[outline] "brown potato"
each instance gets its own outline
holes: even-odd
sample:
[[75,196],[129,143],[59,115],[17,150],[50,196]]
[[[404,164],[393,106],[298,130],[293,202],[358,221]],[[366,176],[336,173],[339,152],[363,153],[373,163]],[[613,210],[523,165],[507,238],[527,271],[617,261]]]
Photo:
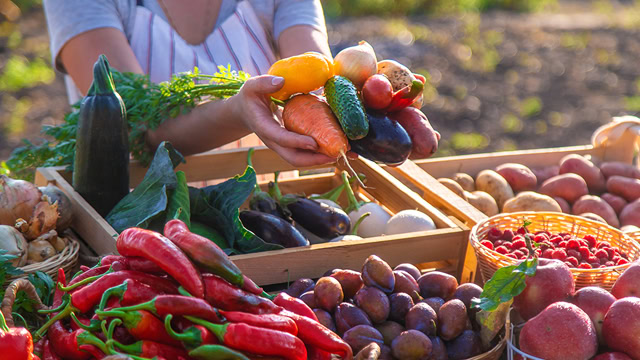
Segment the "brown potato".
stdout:
[[537,179],[534,173],[527,167],[521,164],[513,163],[506,163],[499,166],[495,169],[496,172],[505,178],[515,193],[522,191],[535,190],[537,186]]
[[628,233],[640,231],[640,227],[633,225],[625,225],[620,228],[621,231],[625,233]]
[[453,180],[457,182],[465,191],[472,192],[476,190],[475,185],[475,180],[469,174],[463,173],[457,173],[453,175]]
[[507,201],[504,205],[503,212],[508,213],[522,211],[539,211],[562,212],[562,208],[560,206],[552,197],[530,191],[525,191],[520,193],[515,197]]
[[584,179],[590,191],[596,193],[600,193],[604,191],[606,187],[606,181],[604,176],[600,169],[593,163],[582,156],[577,154],[571,154],[561,158],[559,172],[560,174],[571,173],[577,174]]
[[473,206],[483,213],[488,216],[493,216],[499,213],[498,205],[493,197],[489,194],[483,191],[475,191],[471,193],[465,191],[465,195],[468,202]]
[[596,214],[603,218],[608,224],[616,228],[620,226],[619,221],[614,209],[604,200],[597,196],[591,195],[584,195],[573,204],[572,209],[573,214],[592,213]]
[[465,197],[463,188],[455,181],[451,179],[445,178],[441,178],[437,179],[441,184],[448,188],[460,197],[466,200],[466,197]]
[[622,210],[628,203],[625,199],[619,196],[609,193],[602,193],[601,198],[605,201],[613,208],[616,213],[616,214],[620,214]]
[[620,214],[619,220],[620,220],[622,226],[633,225],[640,227],[640,200],[637,200],[630,203],[624,207]]
[[484,191],[491,195],[495,199],[499,209],[502,209],[502,207],[507,200],[514,197],[514,193],[506,179],[496,172],[492,170],[483,170],[476,176],[476,188],[481,191]]
[[626,163],[620,162],[603,162],[600,167],[602,172],[604,176],[608,178],[612,176],[620,176],[638,179],[640,179],[640,169],[632,165]]
[[577,200],[582,196],[588,194],[588,188],[584,179],[578,175],[571,173],[567,173],[551,177],[543,183],[538,190],[542,194],[552,197],[560,197],[566,200],[571,204]]
[[571,213],[571,205],[564,199],[560,197],[553,197],[553,198],[558,204],[562,210],[563,213]]
[[606,184],[608,192],[618,195],[630,202],[640,198],[640,179],[631,178],[615,175],[608,178]]
[[538,185],[540,185],[548,179],[553,177],[559,175],[559,166],[555,165],[551,165],[553,166],[549,166],[537,168],[531,168],[532,173],[533,172],[537,179]]

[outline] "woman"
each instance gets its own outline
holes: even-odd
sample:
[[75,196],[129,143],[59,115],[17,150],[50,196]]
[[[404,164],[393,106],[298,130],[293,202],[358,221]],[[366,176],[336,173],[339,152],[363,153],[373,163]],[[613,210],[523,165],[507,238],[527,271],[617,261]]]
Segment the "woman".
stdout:
[[333,162],[331,158],[314,152],[318,146],[312,138],[286,131],[271,110],[267,95],[280,89],[285,81],[280,77],[264,75],[277,57],[287,57],[309,51],[315,51],[331,56],[327,40],[326,28],[319,0],[113,0],[43,0],[51,41],[52,57],[56,68],[64,73],[70,100],[74,102],[87,92],[92,80],[92,66],[100,54],[105,54],[113,67],[120,71],[147,74],[154,83],[169,80],[172,74],[192,70],[196,65],[203,73],[214,74],[218,65],[230,65],[232,70],[242,70],[252,75],[237,95],[227,99],[202,103],[189,113],[166,121],[156,131],[147,133],[147,143],[154,149],[162,140],[168,140],[185,155],[202,152],[218,147],[254,133],[269,147],[294,166],[307,166]]

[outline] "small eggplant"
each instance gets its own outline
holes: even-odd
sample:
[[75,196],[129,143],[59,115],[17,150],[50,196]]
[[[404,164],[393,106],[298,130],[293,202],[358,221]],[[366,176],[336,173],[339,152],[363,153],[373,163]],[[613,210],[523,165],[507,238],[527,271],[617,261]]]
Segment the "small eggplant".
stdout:
[[256,191],[251,198],[249,205],[250,209],[273,215],[281,218],[285,220],[290,223],[292,222],[291,218],[287,215],[280,205],[266,192],[258,192]]
[[290,247],[307,246],[309,242],[294,226],[277,216],[253,210],[246,210],[239,213],[240,219],[245,227],[266,242],[281,245],[288,248]]
[[323,239],[331,239],[335,237],[349,233],[351,226],[351,221],[348,216],[343,210],[309,199],[301,197],[294,197],[287,195],[282,203],[286,204],[286,208],[291,212],[291,216],[294,221],[305,229]]
[[405,129],[397,122],[380,113],[367,112],[367,117],[369,121],[369,130],[368,135],[359,140],[350,140],[351,150],[367,159],[391,165],[398,165],[402,163],[409,157],[412,147],[411,139]]

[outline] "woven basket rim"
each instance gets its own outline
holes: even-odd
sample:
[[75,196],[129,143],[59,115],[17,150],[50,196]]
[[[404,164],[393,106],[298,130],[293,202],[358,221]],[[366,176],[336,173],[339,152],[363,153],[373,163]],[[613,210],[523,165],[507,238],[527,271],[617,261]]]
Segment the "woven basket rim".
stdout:
[[[636,260],[640,259],[640,243],[632,237],[618,229],[606,224],[575,215],[555,212],[540,212],[528,211],[526,212],[502,213],[483,220],[472,227],[470,234],[470,242],[475,251],[480,253],[486,256],[490,256],[511,264],[516,264],[519,260],[511,258],[488,248],[481,244],[477,234],[479,229],[493,223],[506,218],[514,218],[519,217],[528,218],[543,218],[547,223],[556,220],[560,222],[567,221],[575,225],[583,223],[589,226],[601,228],[608,233],[613,234],[627,242],[630,246],[635,248],[639,255],[635,258],[629,260],[630,263],[602,268],[590,269],[584,269],[572,267],[569,269],[575,274],[587,274],[591,275],[604,272],[622,272],[627,268]],[[640,231],[637,231],[638,238],[640,238]]]
[[504,329],[504,334],[501,339],[493,348],[486,352],[475,356],[470,358],[464,360],[476,360],[495,359],[499,359],[502,354],[507,347],[507,345],[511,338],[512,328],[510,317],[511,309],[507,314]]
[[20,267],[17,267],[25,273],[19,275],[7,277],[7,281],[11,281],[16,279],[25,277],[29,274],[39,271],[44,272],[57,271],[58,268],[67,266],[68,264],[76,262],[79,254],[80,244],[75,234],[71,231],[65,230],[63,233],[63,237],[67,238],[68,244],[63,251],[41,262]]

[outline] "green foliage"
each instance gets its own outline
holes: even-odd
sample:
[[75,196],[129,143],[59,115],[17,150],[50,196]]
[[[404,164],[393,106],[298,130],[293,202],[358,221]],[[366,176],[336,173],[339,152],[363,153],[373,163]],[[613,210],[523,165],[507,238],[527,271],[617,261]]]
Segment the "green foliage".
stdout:
[[[134,159],[139,160],[144,164],[150,164],[153,153],[146,145],[145,134],[148,129],[155,129],[165,120],[189,112],[197,103],[207,98],[227,98],[237,93],[242,85],[249,77],[247,73],[231,71],[229,67],[219,66],[219,72],[213,75],[200,74],[197,68],[190,72],[174,75],[170,81],[157,84],[150,81],[148,76],[130,73],[121,73],[112,69],[113,76],[117,91],[124,101],[129,125],[129,148]],[[75,138],[79,115],[80,101],[72,106],[72,111],[65,116],[64,123],[57,126],[43,126],[42,134],[54,139],[44,141],[38,145],[23,139],[24,146],[15,149],[5,164],[12,177],[33,181],[35,167],[72,166],[75,149]]]
[[12,56],[7,62],[0,78],[0,91],[14,91],[35,86],[41,84],[49,84],[54,80],[55,76],[54,72],[48,64],[44,60],[39,58],[31,61],[21,56]]
[[456,132],[451,136],[450,141],[453,149],[460,150],[476,150],[483,149],[487,147],[489,143],[488,137],[482,134],[476,133],[464,133]]
[[533,96],[534,97],[529,97],[523,100],[520,105],[520,112],[521,116],[526,117],[530,117],[536,115],[541,112],[542,108],[542,102],[540,98]]
[[479,299],[473,299],[473,306],[481,309],[485,311],[494,311],[502,303],[510,301],[514,297],[520,294],[526,287],[526,277],[535,275],[539,258],[535,257],[526,260],[518,265],[514,265],[503,267],[497,270],[489,281],[485,285],[482,293]]

